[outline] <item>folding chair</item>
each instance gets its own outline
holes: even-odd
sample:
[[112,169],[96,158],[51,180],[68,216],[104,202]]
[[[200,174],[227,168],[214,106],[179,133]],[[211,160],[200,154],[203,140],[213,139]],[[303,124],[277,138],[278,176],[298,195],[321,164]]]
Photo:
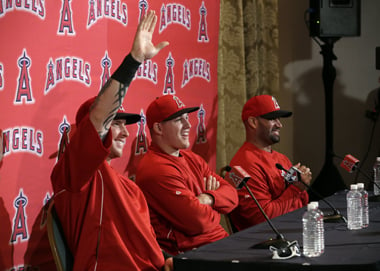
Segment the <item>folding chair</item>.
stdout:
[[[233,224],[229,216],[229,214],[224,214],[222,215],[221,216],[221,221],[220,223],[222,226],[230,235],[236,232],[237,232],[237,230],[235,226]],[[219,176],[221,176],[224,180],[229,170],[231,170],[231,169],[229,165],[222,167],[219,171]]]
[[47,216],[47,229],[49,242],[57,269],[57,271],[71,271],[73,268],[73,264],[74,260],[72,254],[67,245],[67,244],[62,227],[54,207],[54,202],[53,197],[49,203],[48,211]]

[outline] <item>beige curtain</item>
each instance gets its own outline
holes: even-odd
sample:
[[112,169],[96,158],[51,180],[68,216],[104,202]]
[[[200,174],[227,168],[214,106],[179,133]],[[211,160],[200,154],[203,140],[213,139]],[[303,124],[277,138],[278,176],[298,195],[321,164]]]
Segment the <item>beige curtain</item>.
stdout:
[[279,89],[278,46],[278,0],[220,0],[220,27],[218,61],[218,112],[217,147],[217,170],[228,164],[237,150],[246,138],[241,118],[241,111],[246,100],[255,95],[262,94],[276,94]]

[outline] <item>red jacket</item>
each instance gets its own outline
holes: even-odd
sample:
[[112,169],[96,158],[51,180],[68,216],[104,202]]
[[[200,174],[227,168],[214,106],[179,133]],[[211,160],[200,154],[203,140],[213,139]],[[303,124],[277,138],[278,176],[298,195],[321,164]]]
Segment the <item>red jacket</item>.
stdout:
[[142,192],[133,182],[116,172],[105,160],[108,155],[112,139],[111,130],[103,144],[88,117],[83,119],[62,156],[54,168],[51,178],[55,196],[55,207],[61,222],[71,251],[74,257],[74,271],[93,270],[96,264],[98,270],[160,270],[164,264],[164,258],[150,223],[149,210]]
[[[306,191],[302,191],[294,185],[286,184],[283,176],[285,172],[276,168],[276,163],[280,163],[285,169],[289,169],[292,165],[289,159],[284,155],[273,150],[269,152],[259,149],[254,145],[246,141],[237,152],[231,161],[230,166],[241,166],[252,178],[246,183],[269,218],[273,218],[305,206],[309,199]],[[249,194],[246,188],[238,189],[239,201],[239,206],[229,215],[234,226],[239,230],[241,230],[264,221],[265,219],[254,201]]]
[[[220,224],[220,213],[224,214],[228,213],[237,206],[238,200],[236,190],[232,187],[224,180],[210,169],[206,162],[201,157],[190,151],[184,150],[180,150],[180,157],[176,157],[162,152],[157,146],[151,145],[148,151],[139,164],[136,175],[136,182],[143,191],[149,205],[151,216],[151,220],[157,236],[157,239],[162,249],[174,255],[212,242],[228,236],[227,232],[223,228]],[[220,183],[220,188],[215,191],[205,191],[203,178],[211,175],[215,176]],[[206,193],[210,194],[215,198],[214,206],[205,205],[200,203],[197,196],[202,193]]]

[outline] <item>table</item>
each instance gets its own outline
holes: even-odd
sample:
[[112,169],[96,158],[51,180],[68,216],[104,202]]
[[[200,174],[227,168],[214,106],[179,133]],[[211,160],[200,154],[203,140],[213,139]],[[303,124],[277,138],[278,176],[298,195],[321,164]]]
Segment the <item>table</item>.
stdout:
[[[229,270],[263,270],[267,271],[274,270],[278,271],[289,270],[327,270],[362,271],[380,270],[380,202],[369,202],[369,212],[370,222],[368,228],[353,231],[349,231],[345,222],[331,223],[325,223],[325,252],[321,257],[309,258],[302,256],[284,260],[273,260],[269,249],[253,249],[252,246],[270,238],[276,238],[275,234],[266,222],[259,224],[218,241],[174,257],[174,265],[175,271],[198,270],[215,270],[220,271]],[[273,219],[272,222],[279,232],[289,241],[297,240],[302,249],[302,217],[305,207]],[[346,217],[346,191],[341,191],[326,199]],[[319,201],[319,206],[325,214],[331,213],[331,209],[323,201]]]

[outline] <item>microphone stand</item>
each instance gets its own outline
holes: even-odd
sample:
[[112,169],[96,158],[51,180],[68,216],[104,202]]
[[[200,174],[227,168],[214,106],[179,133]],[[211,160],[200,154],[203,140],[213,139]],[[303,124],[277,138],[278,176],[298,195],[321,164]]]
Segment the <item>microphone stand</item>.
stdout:
[[[354,170],[356,170],[357,169],[359,173],[360,173],[368,179],[370,183],[374,185],[379,189],[380,189],[379,185],[375,182],[372,179],[369,175],[362,171],[359,167],[355,167]],[[373,202],[379,202],[380,200],[380,195],[374,195],[369,197],[368,196],[368,201]]]
[[[354,165],[352,168],[352,171],[348,173],[351,173],[356,170],[366,178],[371,184],[376,186],[379,190],[380,189],[379,185],[375,182],[373,180],[368,174],[361,170],[361,169],[358,165]],[[368,198],[368,201],[373,202],[380,202],[380,195],[373,195]],[[345,159],[335,154],[334,155],[334,156],[342,160],[344,160]]]
[[[323,63],[322,76],[325,94],[325,124],[326,128],[325,133],[326,139],[325,158],[325,162],[318,176],[314,180],[312,184],[314,190],[317,190],[324,195],[322,198],[333,194],[337,191],[347,188],[339,172],[333,162],[333,126],[333,98],[334,82],[336,78],[336,70],[332,62],[337,59],[333,51],[334,45],[341,37],[326,37],[324,38],[319,38],[325,43],[321,44],[321,54],[323,57]],[[311,194],[309,198],[313,198]]]
[[275,247],[278,249],[280,249],[288,247],[289,243],[284,237],[275,227],[264,211],[254,195],[246,183],[249,179],[250,178],[245,178],[242,182],[241,187],[245,187],[250,195],[253,199],[259,208],[262,214],[264,215],[265,219],[269,225],[276,234],[276,239],[270,239],[252,246],[251,248],[260,249],[266,249],[270,247],[271,246]]
[[330,222],[337,223],[341,221],[341,220],[345,223],[347,223],[347,219],[342,215],[338,209],[336,209],[333,205],[323,198],[323,196],[313,189],[312,189],[310,185],[307,184],[303,181],[302,180],[300,175],[301,173],[297,171],[298,178],[298,182],[299,181],[305,186],[313,193],[318,197],[319,197],[321,201],[322,201],[326,204],[333,210],[333,214],[326,215],[324,214],[323,218],[325,222]]
[[[342,215],[341,215],[339,210],[335,208],[332,204],[325,200],[323,196],[317,192],[309,185],[302,181],[301,177],[301,173],[298,169],[294,168],[297,174],[297,180],[300,182],[312,192],[316,196],[325,203],[333,210],[333,214],[325,215],[324,214],[324,218],[323,218],[325,222],[335,222],[335,223],[339,222],[343,219],[343,222],[347,223],[347,219]],[[286,172],[290,172],[284,168],[281,164],[277,163],[276,164],[277,168]],[[295,183],[286,179],[285,179],[288,183],[293,184]]]

